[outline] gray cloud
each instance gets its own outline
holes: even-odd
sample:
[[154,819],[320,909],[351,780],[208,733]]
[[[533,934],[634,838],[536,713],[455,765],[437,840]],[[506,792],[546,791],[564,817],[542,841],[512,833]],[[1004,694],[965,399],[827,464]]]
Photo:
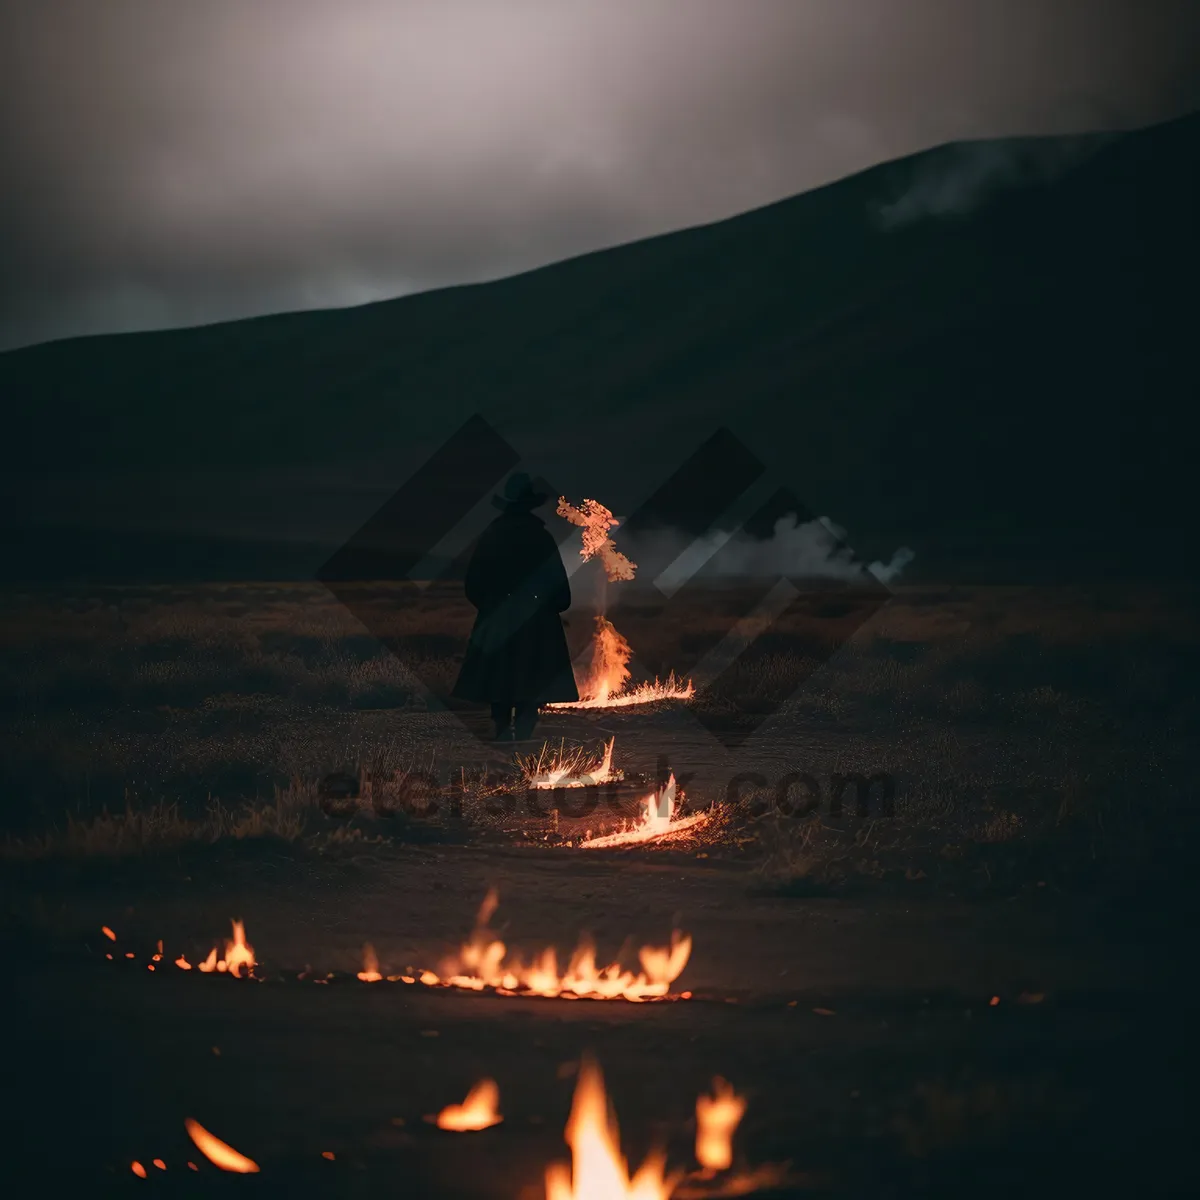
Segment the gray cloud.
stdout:
[[950,139],[1133,126],[1194,105],[1200,11],[1189,1],[918,0],[901,6],[889,0],[749,0],[533,2],[529,0],[255,0],[167,6],[154,0],[0,0],[0,238],[0,346],[80,332],[189,323],[279,309],[357,303],[438,285],[501,275],[586,250],[728,215],[820,184],[868,165]]

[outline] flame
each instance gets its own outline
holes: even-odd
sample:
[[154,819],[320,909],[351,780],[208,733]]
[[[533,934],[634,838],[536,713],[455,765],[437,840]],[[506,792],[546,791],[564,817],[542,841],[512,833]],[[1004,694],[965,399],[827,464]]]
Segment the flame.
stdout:
[[[580,696],[579,701],[550,703],[544,707],[552,709],[623,707],[665,700],[691,700],[696,693],[691,680],[678,680],[672,671],[665,682],[658,680],[625,690],[630,674],[628,665],[632,652],[627,641],[604,615],[597,615],[589,665],[582,681],[576,681]],[[576,507],[560,496],[556,514],[582,529],[580,556],[584,562],[597,557],[603,566],[606,579],[611,582],[633,580],[637,565],[617,550],[609,532],[620,524],[609,509],[594,499],[586,498]]]
[[544,706],[552,710],[622,707],[666,700],[690,700],[696,695],[692,680],[680,680],[671,672],[665,682],[658,679],[627,688],[630,673],[628,663],[633,653],[628,642],[605,616],[598,615],[591,645],[590,659],[582,679],[576,681],[580,699],[576,701],[556,702]]
[[258,1173],[260,1169],[256,1163],[238,1152],[212,1134],[192,1118],[186,1118],[184,1124],[189,1136],[198,1149],[215,1165],[225,1171],[236,1173]]
[[713,1096],[699,1095],[696,1104],[697,1132],[695,1146],[696,1159],[702,1166],[711,1170],[726,1170],[732,1165],[732,1137],[745,1112],[746,1099],[736,1094],[732,1086],[720,1076],[713,1079]]
[[599,760],[588,764],[587,752],[579,747],[567,753],[561,746],[557,754],[548,756],[545,743],[537,756],[517,760],[529,787],[536,789],[577,788],[597,785],[621,779],[624,775],[612,766],[615,738],[609,738]]
[[597,614],[592,646],[592,655],[587,674],[579,689],[581,699],[604,702],[611,696],[621,692],[630,676],[628,665],[632,650],[628,642],[605,616]]
[[463,945],[459,954],[442,963],[437,973],[426,970],[419,975],[420,982],[428,986],[446,986],[478,991],[491,987],[505,994],[640,1001],[666,996],[689,960],[692,944],[691,937],[674,930],[669,947],[643,947],[639,952],[641,971],[636,974],[616,963],[598,969],[595,948],[589,939],[582,937],[565,970],[559,973],[556,951],[549,947],[528,964],[507,956],[507,946],[487,927],[499,899],[493,888],[483,902],[470,940]]
[[462,1104],[452,1104],[443,1109],[436,1117],[436,1124],[441,1129],[457,1131],[475,1131],[485,1129],[498,1124],[502,1119],[498,1112],[499,1094],[498,1085],[491,1078],[483,1078],[472,1088]]
[[383,977],[379,970],[379,962],[373,947],[370,943],[366,943],[363,950],[363,969],[357,973],[357,977],[360,981],[369,982],[376,982],[381,981]]
[[582,529],[580,556],[584,562],[598,556],[608,581],[632,580],[637,566],[617,550],[609,534],[610,530],[618,526],[619,522],[607,507],[592,499],[585,498],[580,506],[576,507],[564,498],[560,496],[556,514]]
[[614,833],[586,839],[580,844],[581,848],[607,848],[644,842],[696,828],[707,820],[708,814],[703,812],[676,819],[676,783],[673,772],[663,787],[641,799],[641,814],[631,826]]
[[[244,922],[233,919],[232,924],[233,941],[227,941],[224,958],[218,958],[217,947],[213,948],[205,959],[197,964],[197,969],[204,973],[218,972],[222,973],[227,972],[236,978],[241,978],[241,969],[245,967],[247,976],[251,975],[256,962],[253,948],[245,940]],[[175,964],[183,969],[191,969],[185,965],[186,961],[177,960]]]
[[607,1098],[601,1069],[588,1055],[581,1063],[570,1116],[563,1136],[571,1151],[572,1164],[559,1163],[551,1165],[545,1172],[546,1200],[668,1200],[677,1179],[665,1177],[665,1158],[659,1153],[650,1154],[631,1179],[626,1159],[621,1155],[617,1122]]
[[181,954],[179,958],[173,961],[175,966],[183,970],[191,970],[192,967],[185,955]]

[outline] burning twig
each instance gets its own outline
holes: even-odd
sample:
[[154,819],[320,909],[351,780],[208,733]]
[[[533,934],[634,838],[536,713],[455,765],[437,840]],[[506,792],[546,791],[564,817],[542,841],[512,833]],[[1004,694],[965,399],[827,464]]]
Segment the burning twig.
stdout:
[[477,991],[489,988],[506,995],[641,1001],[666,997],[690,958],[691,938],[675,930],[669,947],[642,947],[639,953],[641,971],[636,974],[616,963],[597,968],[595,946],[586,938],[581,939],[565,970],[559,973],[555,949],[547,948],[529,964],[507,956],[507,947],[487,925],[499,901],[494,889],[488,893],[478,915],[474,932],[459,954],[442,963],[438,973],[426,970],[419,975],[420,982],[428,986],[445,986]]

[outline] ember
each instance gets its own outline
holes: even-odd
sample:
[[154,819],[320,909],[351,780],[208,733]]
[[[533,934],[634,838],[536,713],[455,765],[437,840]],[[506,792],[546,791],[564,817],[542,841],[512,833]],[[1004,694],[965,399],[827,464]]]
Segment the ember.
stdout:
[[545,1175],[546,1200],[668,1200],[678,1177],[665,1176],[665,1158],[660,1154],[651,1154],[631,1179],[626,1159],[621,1154],[617,1122],[608,1101],[600,1068],[589,1056],[581,1063],[571,1111],[564,1137],[571,1151],[572,1164],[556,1163],[547,1168]]
[[241,1154],[212,1134],[195,1120],[188,1118],[185,1122],[185,1128],[193,1142],[209,1161],[223,1170],[235,1173],[258,1173],[260,1168],[255,1162]]
[[479,912],[475,930],[458,955],[442,963],[438,973],[423,971],[418,978],[426,986],[446,986],[478,991],[491,988],[502,994],[511,995],[641,1001],[665,997],[690,958],[691,938],[674,930],[669,948],[642,947],[639,953],[641,971],[636,974],[616,963],[598,969],[594,945],[582,938],[563,973],[559,973],[555,949],[547,948],[528,965],[507,955],[507,947],[487,925],[499,902],[495,890],[489,892]]
[[456,1131],[478,1131],[494,1126],[502,1120],[498,1110],[499,1100],[499,1089],[495,1081],[485,1077],[473,1087],[461,1105],[453,1104],[446,1107],[436,1116],[436,1125],[442,1129]]

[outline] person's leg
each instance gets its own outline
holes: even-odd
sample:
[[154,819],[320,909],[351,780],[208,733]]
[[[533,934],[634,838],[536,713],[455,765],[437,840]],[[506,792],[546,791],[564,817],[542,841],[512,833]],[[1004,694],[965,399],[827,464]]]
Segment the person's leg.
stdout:
[[517,741],[527,740],[531,737],[538,718],[538,706],[536,702],[520,702],[515,705],[514,735]]
[[510,736],[513,719],[513,702],[498,702],[491,704],[491,714],[495,727],[495,737],[498,741]]

